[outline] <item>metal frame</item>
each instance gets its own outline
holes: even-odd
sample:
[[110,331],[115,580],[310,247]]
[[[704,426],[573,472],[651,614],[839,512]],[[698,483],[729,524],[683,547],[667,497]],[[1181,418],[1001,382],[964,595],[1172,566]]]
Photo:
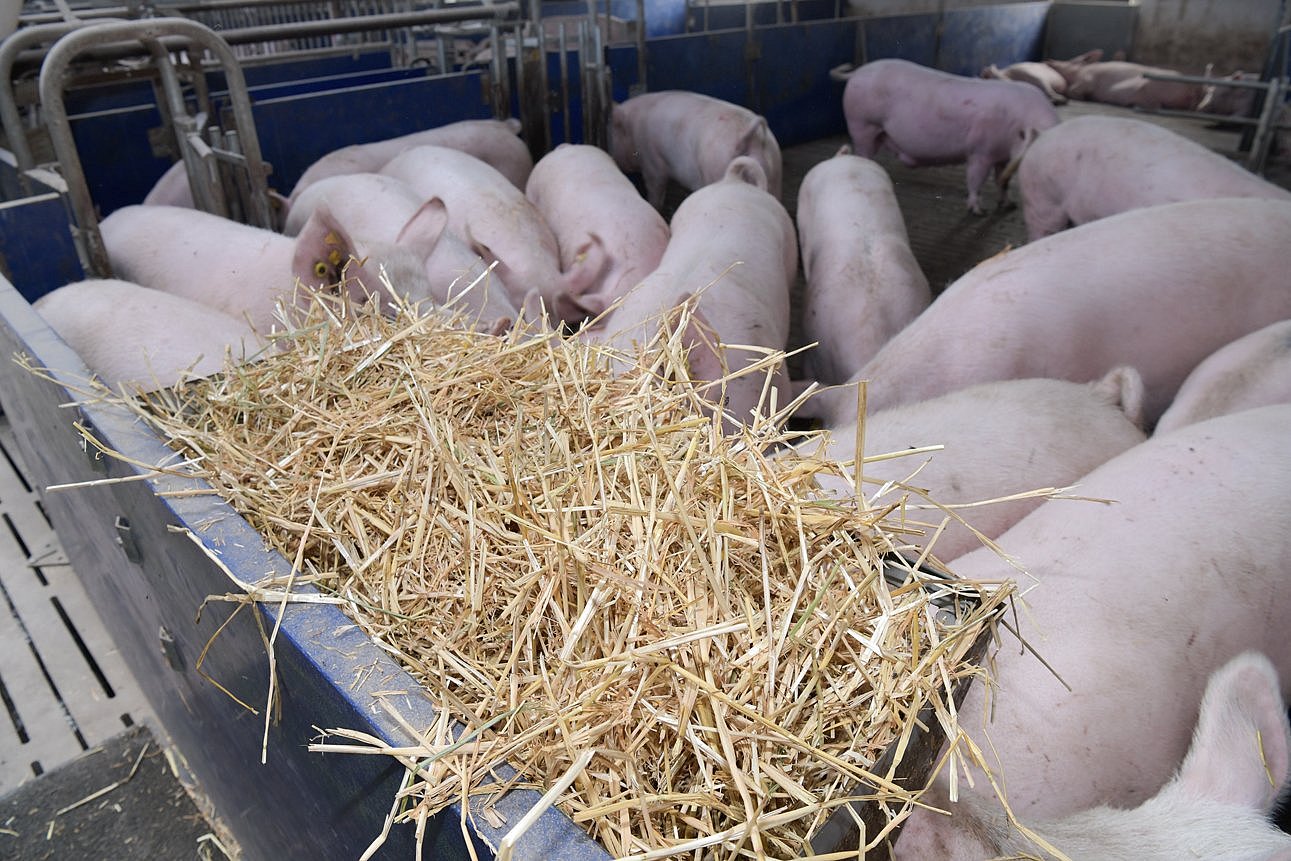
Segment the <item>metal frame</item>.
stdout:
[[218,60],[226,76],[232,112],[237,130],[241,153],[221,153],[219,158],[236,161],[246,171],[250,221],[266,228],[273,225],[267,185],[268,166],[263,162],[245,82],[240,66],[229,45],[205,25],[183,19],[154,19],[106,23],[71,31],[54,44],[41,67],[39,89],[53,145],[68,188],[69,203],[75,220],[74,235],[83,254],[87,271],[109,278],[111,268],[98,226],[98,220],[73,135],[64,100],[64,79],[71,62],[90,48],[132,40],[150,53],[161,78],[168,108],[190,177],[199,185],[205,169],[201,152],[193,143],[192,135],[201,135],[201,120],[188,115],[179,81],[161,38],[168,36],[183,37],[185,46],[191,44],[205,49]]

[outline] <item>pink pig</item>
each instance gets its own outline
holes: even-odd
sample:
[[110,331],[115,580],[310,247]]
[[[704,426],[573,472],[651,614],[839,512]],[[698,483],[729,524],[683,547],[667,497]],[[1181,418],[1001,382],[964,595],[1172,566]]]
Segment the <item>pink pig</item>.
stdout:
[[669,226],[657,210],[641,197],[634,185],[619,169],[611,156],[595,146],[562,144],[536,162],[525,193],[555,233],[560,250],[561,266],[568,271],[592,241],[602,245],[605,264],[591,286],[576,299],[589,316],[597,316],[656,269],[669,241]]
[[174,385],[181,380],[207,376],[223,369],[227,352],[236,364],[264,348],[262,342],[246,322],[192,300],[118,279],[88,279],[58,288],[35,301],[34,307],[50,326],[110,388],[140,387],[146,390]]
[[1066,93],[1070,98],[1151,110],[1168,109],[1195,110],[1205,94],[1202,84],[1146,78],[1144,74],[1179,75],[1175,70],[1123,61],[1084,63],[1070,61],[1046,60],[1046,64],[1059,72],[1067,83]]
[[523,190],[534,163],[526,145],[518,136],[521,126],[518,120],[512,118],[505,120],[466,120],[393,138],[345,147],[327,154],[307,168],[297,182],[290,196],[292,201],[312,183],[329,176],[362,172],[376,172],[397,155],[415,146],[432,145],[447,147],[470,154],[484,161],[502,174],[517,188]]
[[253,227],[198,210],[178,207],[132,205],[114,211],[99,225],[112,268],[119,278],[198,301],[241,320],[246,319],[261,334],[283,326],[275,307],[280,298],[290,302],[297,281],[320,288],[342,282],[353,299],[387,301],[391,296],[380,276],[384,267],[391,282],[417,294],[429,292],[420,258],[404,248],[389,244],[355,241],[327,209],[319,207],[294,240],[274,231]]
[[[688,330],[692,378],[713,381],[723,376],[723,363],[732,373],[762,358],[766,353],[742,349],[744,345],[783,351],[789,335],[789,290],[797,270],[797,245],[792,221],[782,205],[766,189],[761,166],[749,157],[733,159],[723,179],[698,189],[684,200],[672,218],[670,241],[657,269],[625,297],[621,305],[594,329],[583,329],[582,338],[603,342],[627,354],[650,343],[659,330],[660,316],[696,296],[698,326]],[[747,420],[761,399],[766,373],[756,371],[726,382],[724,394],[728,429]],[[773,376],[779,407],[787,404],[791,396],[781,362]],[[724,393],[714,389],[704,394],[716,402]]]
[[[1048,379],[1010,380],[976,385],[931,399],[875,412],[866,417],[863,429],[866,456],[880,456],[926,446],[943,446],[942,450],[865,463],[863,492],[879,506],[896,501],[908,492],[898,488],[874,499],[875,490],[884,482],[895,481],[926,489],[934,504],[957,506],[1004,498],[1046,488],[1063,488],[1078,481],[1086,472],[1146,439],[1139,423],[1142,393],[1141,380],[1132,368],[1116,368],[1098,382],[1085,384]],[[1035,496],[956,510],[967,526],[952,517],[931,550],[939,560],[948,561],[982,545],[975,532],[994,540],[1043,501]],[[949,515],[912,493],[905,514],[907,525],[925,534],[901,535],[901,540],[922,549],[929,534]],[[858,427],[854,424],[830,428],[825,454],[840,461],[853,461]],[[853,470],[848,468],[847,477],[821,476],[822,489],[835,498],[850,498],[855,494]],[[799,447],[811,451],[818,443],[804,443]]]
[[[1291,610],[1291,493],[1291,453],[1285,444],[1291,406],[1270,406],[1205,421],[1132,447],[1082,478],[1079,493],[1108,503],[1048,500],[999,538],[999,545],[1027,571],[1021,575],[992,549],[979,549],[954,561],[953,572],[972,581],[1017,577],[1027,588],[1017,619],[1032,652],[1008,641],[994,651],[990,686],[975,680],[958,712],[961,727],[982,753],[1018,819],[1071,858],[1116,861],[1200,858],[1245,861],[1291,858],[1291,839],[1267,819],[1291,772],[1285,697],[1291,687],[1291,642],[1284,623]],[[989,783],[974,766],[963,765],[974,773],[972,788],[960,773],[958,804],[949,800],[946,767],[922,801],[951,814],[917,808],[902,827],[895,846],[895,861],[971,861],[1040,851],[1007,822]]]
[[1159,434],[1212,417],[1270,404],[1291,403],[1291,318],[1270,325],[1242,337],[1221,348],[1199,363],[1183,382],[1170,405],[1156,425],[1154,433]]
[[980,76],[985,79],[1010,80],[1027,83],[1038,88],[1056,105],[1066,104],[1068,100],[1064,94],[1066,87],[1066,82],[1061,73],[1042,62],[1018,62],[1002,68],[992,64],[982,69]]
[[[421,259],[426,279],[408,286],[393,282],[393,288],[413,301],[430,299],[434,304],[460,310],[482,330],[497,332],[509,327],[519,314],[503,285],[490,273],[485,272],[488,263],[465,240],[448,229],[449,219],[446,206],[440,198],[425,199],[408,184],[396,178],[374,173],[351,173],[324,178],[306,188],[289,209],[284,231],[288,236],[299,234],[320,207],[330,211],[351,237],[405,248],[416,258]],[[429,292],[412,292],[423,283]]]
[[1130,209],[1199,198],[1238,197],[1264,197],[1291,201],[1291,193],[1257,176],[1227,158],[1168,129],[1146,121],[1125,117],[1092,115],[1069,119],[1042,134],[1027,152],[1019,167],[1018,180],[1025,221],[1032,240],[1054,233],[1072,224],[1080,224]]
[[743,107],[705,95],[683,91],[663,91],[641,94],[613,106],[610,138],[612,157],[625,173],[642,173],[648,201],[657,209],[663,208],[669,178],[692,191],[722,178],[730,162],[738,156],[749,156],[759,163],[766,177],[767,189],[778,201],[782,183],[782,158],[780,148],[764,118]]
[[798,195],[797,218],[805,284],[803,299],[803,331],[805,343],[818,343],[806,358],[819,383],[843,383],[889,339],[928,306],[931,299],[930,287],[910,248],[907,230],[890,180],[882,165],[851,154],[846,146],[835,156],[812,167],[803,178]]
[[872,159],[884,144],[906,165],[914,167],[967,162],[968,208],[980,214],[979,189],[993,168],[1000,188],[1000,204],[1006,201],[1008,180],[1028,145],[1042,131],[1059,123],[1058,115],[1044,94],[1034,87],[1015,81],[986,80],[959,76],[898,59],[882,59],[851,70],[844,66],[830,70],[831,79],[846,81],[843,97],[843,109],[855,154]]
[[447,210],[448,229],[487,259],[497,261],[496,272],[515,306],[524,307],[534,294],[563,321],[578,322],[585,316],[577,299],[590,288],[603,265],[603,248],[590,240],[575,252],[570,270],[561,270],[561,252],[554,232],[531,202],[495,169],[474,157],[454,149],[437,146],[420,146],[404,151],[385,165],[379,172],[407,183],[424,199],[441,198]]
[[[1153,426],[1187,375],[1207,355],[1240,336],[1291,316],[1291,268],[1287,267],[1285,237],[1291,236],[1291,202],[1257,199],[1194,200],[1128,211],[1050,236],[983,262],[950,285],[927,310],[893,338],[852,379],[868,379],[868,407],[875,411],[990,380],[1042,376],[1079,381],[1095,380],[1117,365],[1134,366],[1143,377],[1145,426]],[[855,419],[855,391],[824,392],[818,412],[830,426]]]

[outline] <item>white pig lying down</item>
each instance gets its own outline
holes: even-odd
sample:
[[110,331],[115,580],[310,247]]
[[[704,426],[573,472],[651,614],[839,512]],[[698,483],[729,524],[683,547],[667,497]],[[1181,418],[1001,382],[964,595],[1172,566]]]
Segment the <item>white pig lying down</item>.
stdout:
[[247,323],[195,301],[117,279],[89,279],[60,287],[37,300],[33,307],[107,387],[118,389],[123,385],[148,390],[175,385],[179,380],[207,376],[222,370],[227,356],[235,362],[245,361],[264,348],[264,344]]
[[320,288],[341,284],[355,302],[374,297],[383,303],[392,298],[380,275],[384,269],[391,284],[416,295],[430,294],[421,257],[409,247],[351,236],[324,205],[317,208],[294,239],[273,231],[250,226],[198,210],[177,207],[136,205],[120,208],[103,219],[100,228],[114,274],[124,279],[197,301],[240,319],[248,319],[255,330],[264,334],[283,325],[276,314],[279,299],[291,300],[297,282]]
[[884,145],[905,164],[912,167],[965,163],[969,210],[980,214],[979,190],[993,168],[1000,189],[999,204],[1007,202],[1007,186],[1020,158],[1038,133],[1059,123],[1059,117],[1045,94],[1031,85],[1009,80],[989,80],[959,76],[896,58],[873,61],[854,69],[844,66],[831,70],[830,78],[846,82],[841,102],[855,154],[872,159]]
[[[462,312],[478,329],[498,333],[510,327],[519,314],[504,285],[487,270],[488,263],[465,239],[450,229],[447,208],[441,197],[426,199],[408,184],[396,178],[374,173],[355,173],[329,177],[312,184],[298,196],[288,211],[283,233],[293,237],[303,230],[320,207],[329,211],[347,235],[367,241],[403,248],[421,260],[425,281],[404,285],[393,283],[395,290],[414,302],[428,300],[435,305]],[[424,285],[428,293],[413,292]]]
[[[629,355],[656,340],[662,317],[685,302],[695,302],[694,324],[684,331],[692,379],[714,381],[764,359],[768,352],[784,350],[789,335],[790,287],[797,270],[797,243],[793,223],[783,206],[765,189],[765,177],[758,163],[746,156],[733,159],[723,179],[694,191],[679,206],[671,221],[671,237],[658,267],[595,327],[585,327],[578,335],[586,340],[604,343]],[[771,403],[760,405],[767,376],[766,371],[752,371],[704,392],[711,401],[723,401],[728,432],[748,421],[755,410],[769,415]],[[787,376],[780,361],[773,370],[772,383],[778,409],[790,402]]]
[[641,94],[612,106],[610,148],[616,163],[626,174],[641,172],[649,202],[657,209],[663,208],[669,178],[691,191],[721,179],[733,158],[746,155],[759,163],[766,177],[767,191],[779,201],[782,183],[782,155],[777,141],[763,117],[743,107],[699,93],[672,90]]
[[[935,398],[873,413],[865,419],[865,455],[877,456],[925,446],[944,445],[943,450],[868,463],[863,468],[867,498],[884,482],[895,481],[926,489],[932,501],[947,506],[1003,498],[1049,488],[1064,489],[1099,465],[1147,438],[1138,423],[1142,394],[1141,381],[1134,369],[1116,368],[1099,382],[1087,384],[1045,379],[1028,379],[979,384]],[[993,540],[1041,503],[1041,497],[1033,496],[958,510],[958,514],[981,535]],[[964,524],[951,518],[931,551],[940,560],[951,560],[982,545],[979,537]],[[907,525],[920,532],[899,537],[920,549],[946,515],[942,510],[927,507],[906,512]],[[854,459],[856,425],[831,428],[825,455],[844,462]],[[854,492],[851,478],[821,475],[824,492],[837,498],[851,498]],[[895,489],[879,498],[878,503],[893,502],[907,492]],[[908,504],[928,506],[924,498],[911,493]],[[820,444],[816,442],[798,446],[808,451]],[[1081,502],[1068,502],[1075,514]]]
[[887,170],[874,161],[850,154],[850,147],[844,146],[836,155],[813,166],[802,179],[797,200],[797,219],[804,277],[802,320],[804,342],[817,344],[804,357],[815,379],[825,385],[844,382],[875,354],[886,341],[923,311],[931,301],[930,287],[911,250],[906,226]]
[[433,145],[451,148],[471,155],[487,163],[504,176],[518,189],[523,190],[534,163],[527,146],[518,136],[521,126],[519,120],[511,118],[504,120],[466,120],[393,138],[348,146],[327,154],[306,169],[292,190],[289,200],[293,201],[310,185],[326,177],[349,173],[376,172],[397,155],[416,146]]
[[1291,403],[1291,319],[1278,322],[1244,336],[1219,349],[1196,366],[1181,385],[1172,402],[1155,427],[1154,433],[1159,434],[1212,417],[1270,404]]
[[1069,119],[1041,134],[1023,158],[1018,171],[1019,190],[1029,237],[1032,241],[1060,230],[1131,209],[1200,198],[1257,197],[1291,201],[1291,193],[1259,177],[1233,161],[1170,130],[1147,121],[1117,116],[1086,116]]
[[[1288,729],[1284,702],[1291,679],[1291,639],[1285,632],[1291,605],[1291,449],[1285,444],[1291,406],[1276,405],[1207,420],[1136,445],[1083,477],[1080,494],[1112,503],[1048,500],[999,537],[999,545],[1024,567],[1025,607],[1016,614],[1023,638],[1046,663],[1007,639],[993,653],[992,686],[974,683],[958,712],[961,726],[996,776],[1017,819],[1076,861],[1291,859],[1291,839],[1268,823],[1268,813],[1289,780]],[[973,786],[960,774],[958,803],[950,803],[945,770],[924,800],[952,815],[919,808],[907,819],[896,842],[896,861],[972,861],[1026,852],[1049,859],[1007,823],[989,782],[973,767]],[[994,551],[984,547],[955,560],[952,571],[975,581],[1020,576]],[[1239,657],[1251,651],[1267,656],[1276,674],[1256,658]]]
[[576,251],[570,268],[562,271],[560,250],[555,233],[524,194],[486,162],[452,148],[427,145],[404,150],[377,172],[408,184],[425,200],[440,198],[446,208],[449,229],[487,259],[497,261],[495,272],[517,308],[533,303],[533,293],[562,321],[578,324],[585,316],[576,299],[591,288],[604,263],[604,247],[591,239]]
[[666,220],[641,195],[609,154],[595,146],[562,144],[541,158],[535,165],[524,193],[550,226],[557,239],[562,270],[570,271],[593,242],[601,246],[604,262],[594,281],[576,300],[590,318],[599,315],[656,269],[671,235]]
[[1068,100],[1064,94],[1066,87],[1066,80],[1057,70],[1041,62],[1019,62],[1001,68],[993,63],[982,69],[979,76],[985,79],[1011,80],[1029,84],[1038,88],[1056,105],[1066,104]]
[[[925,311],[889,341],[852,379],[868,381],[868,407],[873,411],[942,394],[974,383],[1023,377],[1050,377],[1075,381],[1093,381],[1120,364],[1136,368],[1144,380],[1144,427],[1153,427],[1189,372],[1208,355],[1236,338],[1291,316],[1291,267],[1287,266],[1286,237],[1291,235],[1291,202],[1260,199],[1218,199],[1189,201],[1128,211],[1067,230],[984,261],[949,286]],[[815,409],[828,426],[855,420],[855,389],[826,392]]]

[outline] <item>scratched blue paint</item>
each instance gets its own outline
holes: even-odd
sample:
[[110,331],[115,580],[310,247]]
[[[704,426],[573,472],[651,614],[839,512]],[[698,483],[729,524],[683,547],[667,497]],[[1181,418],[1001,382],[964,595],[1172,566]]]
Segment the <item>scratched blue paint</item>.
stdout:
[[1050,2],[1030,2],[1004,5],[948,10],[945,16],[937,63],[938,68],[957,74],[975,76],[983,67],[993,63],[1003,66],[1018,62],[1040,59],[1046,18]]

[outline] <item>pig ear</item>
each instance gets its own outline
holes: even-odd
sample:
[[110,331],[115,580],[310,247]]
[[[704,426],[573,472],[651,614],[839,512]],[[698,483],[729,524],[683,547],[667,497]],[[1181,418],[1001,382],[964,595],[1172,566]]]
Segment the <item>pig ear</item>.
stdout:
[[341,278],[345,265],[349,260],[353,246],[349,236],[335,218],[326,204],[319,204],[301,229],[295,240],[293,260],[293,272],[304,284],[329,286],[336,284]]
[[755,160],[746,156],[739,156],[732,160],[727,169],[725,177],[729,179],[734,179],[759,188],[763,190],[767,190],[767,177],[761,165]]
[[1140,429],[1144,428],[1143,402],[1144,398],[1144,387],[1141,375],[1136,369],[1130,366],[1117,366],[1110,371],[1100,380],[1093,384],[1095,392],[1109,404],[1117,406],[1122,410],[1131,423]]
[[601,276],[609,260],[603,241],[596,233],[589,233],[588,239],[577,250],[574,261],[563,274],[564,287],[571,295],[580,296],[591,288]]
[[395,244],[406,247],[423,260],[429,256],[439,241],[448,222],[446,207],[442,199],[438,197],[433,197],[425,202],[410,218],[408,222],[401,228]]
[[1273,806],[1287,782],[1291,761],[1291,733],[1277,673],[1268,659],[1258,653],[1245,653],[1232,660],[1212,675],[1202,702],[1192,745],[1175,781],[1190,797],[1237,805],[1267,813]]

